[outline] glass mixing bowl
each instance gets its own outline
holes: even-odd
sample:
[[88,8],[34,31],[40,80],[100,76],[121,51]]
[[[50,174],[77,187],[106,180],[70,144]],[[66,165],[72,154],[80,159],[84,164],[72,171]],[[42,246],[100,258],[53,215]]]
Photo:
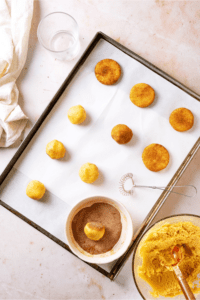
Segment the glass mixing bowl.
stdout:
[[[146,239],[147,235],[151,229],[159,228],[165,224],[171,224],[179,222],[185,222],[189,221],[200,228],[200,216],[185,214],[183,215],[177,215],[165,218],[157,222],[150,227],[141,237],[138,241],[136,245],[133,257],[133,263],[132,268],[134,281],[137,288],[139,292],[143,299],[147,300],[164,300],[168,299],[168,298],[161,296],[157,297],[159,298],[154,298],[150,293],[152,290],[151,286],[141,278],[139,276],[137,271],[138,267],[142,265],[142,259],[139,254],[140,248],[141,243]],[[169,299],[178,300],[183,300],[185,299],[184,295],[179,295],[177,296]],[[198,279],[197,277],[195,283],[200,285],[200,275]],[[200,300],[200,294],[195,294],[196,300]]]

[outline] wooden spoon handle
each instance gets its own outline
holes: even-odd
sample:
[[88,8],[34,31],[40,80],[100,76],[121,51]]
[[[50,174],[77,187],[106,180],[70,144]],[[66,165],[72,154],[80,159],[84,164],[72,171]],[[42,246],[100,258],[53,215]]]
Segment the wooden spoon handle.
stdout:
[[179,267],[177,266],[176,265],[173,269],[175,274],[176,274],[179,284],[184,295],[187,300],[196,300],[196,299],[189,285],[188,284],[188,283],[182,273]]

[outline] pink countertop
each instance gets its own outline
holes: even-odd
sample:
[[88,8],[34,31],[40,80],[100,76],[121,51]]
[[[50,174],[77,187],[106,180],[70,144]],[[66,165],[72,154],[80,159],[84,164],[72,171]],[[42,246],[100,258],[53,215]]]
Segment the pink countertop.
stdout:
[[[200,1],[136,1],[126,0],[109,1],[103,0],[99,1],[91,0],[39,0],[34,3],[34,13],[30,38],[28,55],[26,64],[17,82],[20,93],[20,104],[29,119],[25,135],[38,118],[79,58],[97,31],[102,31],[120,43],[141,56],[185,85],[196,93],[200,94],[200,40],[199,36],[200,28]],[[132,279],[131,263],[132,255],[129,259],[115,282],[111,282],[106,278],[76,258],[43,235],[0,206],[0,229],[1,235],[0,258],[0,299],[116,299],[141,299]],[[64,62],[53,59],[38,43],[36,32],[38,24],[42,17],[53,11],[63,11],[69,13],[78,21],[80,32],[81,50],[79,56],[71,62]],[[0,149],[0,172],[2,172],[9,161],[16,151],[21,139],[9,149]],[[168,204],[164,209],[169,214],[178,211]],[[200,160],[198,156],[195,162],[198,167]],[[199,205],[195,213],[199,213]],[[161,218],[164,212],[159,212]]]

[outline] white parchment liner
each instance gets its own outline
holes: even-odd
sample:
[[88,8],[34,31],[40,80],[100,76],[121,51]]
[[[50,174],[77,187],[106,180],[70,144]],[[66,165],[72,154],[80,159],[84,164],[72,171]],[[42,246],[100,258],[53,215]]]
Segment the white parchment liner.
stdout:
[[[122,175],[129,172],[133,173],[136,184],[166,186],[198,138],[200,125],[199,119],[200,113],[200,103],[196,100],[169,82],[105,41],[101,40],[93,51],[59,101],[18,162],[15,167],[23,174],[31,179],[36,179],[44,183],[48,191],[71,206],[75,205],[81,199],[97,195],[106,196],[118,200],[125,205],[133,218],[134,232],[138,228],[162,192],[158,190],[136,189],[132,196],[126,197],[120,194],[118,184]],[[170,162],[166,169],[156,173],[149,171],[144,165],[141,158],[144,148],[151,143],[158,143],[167,148],[170,154]],[[118,83],[112,86],[105,86],[98,82],[94,74],[94,68],[97,62],[105,58],[110,58],[116,60],[122,68],[122,76]],[[129,94],[133,85],[142,82],[147,83],[154,88],[156,95],[154,103],[148,108],[138,108],[129,100]],[[170,112],[179,107],[187,107],[193,112],[195,119],[193,128],[186,132],[176,132],[169,123]],[[99,179],[93,184],[87,184],[81,181],[78,174],[79,169],[85,162],[91,162],[98,166],[100,173]],[[127,145],[119,145],[111,137],[111,129],[118,124],[125,124],[133,130],[133,139]],[[45,150],[47,143],[55,138],[60,141],[66,146],[67,154],[65,158],[58,161],[50,159]],[[87,119],[82,125],[72,125],[67,118],[67,112],[70,107],[81,103],[87,113]],[[27,197],[24,189],[20,196],[13,194],[16,203],[26,203]],[[31,200],[29,208],[37,206],[39,202]],[[54,222],[54,227],[61,227],[58,218]],[[52,205],[52,209],[56,215],[56,205]],[[49,223],[48,215],[45,221],[45,212],[43,222]],[[8,196],[12,197],[11,191]],[[2,200],[9,201],[8,198]],[[22,211],[26,216],[26,211]]]

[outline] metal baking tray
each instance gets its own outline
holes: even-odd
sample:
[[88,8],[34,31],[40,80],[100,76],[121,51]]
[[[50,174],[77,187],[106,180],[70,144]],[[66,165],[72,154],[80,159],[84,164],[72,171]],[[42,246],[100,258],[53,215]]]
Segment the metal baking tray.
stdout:
[[[126,54],[142,64],[165,79],[179,88],[200,102],[200,96],[195,93],[173,78],[144,59],[103,33],[102,32],[98,32],[93,39],[77,63],[64,82],[31,130],[5,169],[0,177],[0,186],[7,179],[9,174],[20,157],[47,117],[78,71],[97,44],[102,39],[114,46]],[[106,271],[98,265],[86,263],[107,277],[111,280],[114,280],[133,250],[137,241],[140,237],[150,225],[150,224],[168,197],[171,191],[178,181],[193,158],[200,147],[200,137],[194,145],[181,165],[168,184],[169,190],[162,193],[140,226],[138,230],[134,235],[132,242],[125,254],[116,261],[110,272]],[[0,199],[0,204],[5,208],[48,237],[74,255],[70,250],[69,246],[42,228],[1,200]]]

